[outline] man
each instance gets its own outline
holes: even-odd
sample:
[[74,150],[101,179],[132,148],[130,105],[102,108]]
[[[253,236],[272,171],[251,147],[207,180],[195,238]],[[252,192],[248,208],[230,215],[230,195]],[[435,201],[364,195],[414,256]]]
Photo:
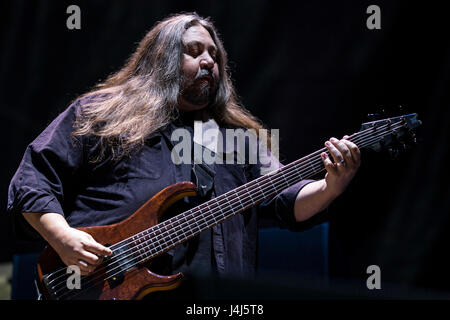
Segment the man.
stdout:
[[[220,129],[231,128],[262,129],[260,122],[239,104],[228,74],[226,53],[214,27],[210,21],[192,13],[171,16],[155,25],[144,38],[123,68],[93,90],[79,98],[29,145],[9,188],[8,210],[15,215],[18,229],[27,229],[27,224],[20,224],[22,217],[54,248],[65,264],[78,266],[83,275],[91,273],[111,250],[93,239],[89,234],[76,229],[81,226],[104,225],[122,221],[160,190],[176,182],[186,180],[198,181],[199,176],[190,164],[174,164],[171,160],[172,141],[171,134],[178,128],[185,128],[194,134],[193,120],[205,121],[213,119]],[[324,179],[317,181],[301,181],[260,205],[217,226],[184,244],[171,250],[165,267],[169,273],[177,271],[191,272],[200,271],[213,274],[252,275],[256,268],[257,228],[261,219],[272,219],[277,225],[295,230],[303,229],[344,190],[355,174],[360,164],[360,154],[356,145],[345,139],[332,139],[325,144],[334,162],[323,152],[322,159],[327,171]],[[206,194],[181,204],[191,206],[223,193],[258,177],[258,166],[247,163],[243,166],[233,165],[216,165],[209,178],[214,182]],[[175,207],[173,214],[181,212]]]

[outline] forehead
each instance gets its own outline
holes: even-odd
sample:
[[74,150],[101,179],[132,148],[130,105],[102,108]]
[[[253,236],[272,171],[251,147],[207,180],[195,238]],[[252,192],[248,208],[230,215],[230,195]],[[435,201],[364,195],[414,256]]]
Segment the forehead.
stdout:
[[215,46],[214,42],[209,33],[203,26],[195,25],[187,29],[183,35],[183,40],[184,44],[187,44],[191,42],[201,42],[205,44]]

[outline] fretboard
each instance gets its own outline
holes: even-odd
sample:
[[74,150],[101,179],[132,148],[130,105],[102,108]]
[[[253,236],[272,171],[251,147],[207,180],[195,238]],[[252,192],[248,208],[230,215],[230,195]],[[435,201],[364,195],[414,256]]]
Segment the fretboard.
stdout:
[[[121,247],[125,245],[132,254],[129,258],[130,266],[151,259],[192,238],[204,231],[266,200],[271,198],[285,189],[305,179],[311,178],[325,169],[321,157],[321,153],[325,152],[329,155],[327,148],[323,148],[276,170],[238,187],[189,210],[175,216],[137,234],[110,248],[114,251],[114,247]],[[360,148],[375,144],[382,140],[397,128],[393,126],[386,126],[379,128],[373,128],[361,131],[350,136],[348,140],[353,142]]]

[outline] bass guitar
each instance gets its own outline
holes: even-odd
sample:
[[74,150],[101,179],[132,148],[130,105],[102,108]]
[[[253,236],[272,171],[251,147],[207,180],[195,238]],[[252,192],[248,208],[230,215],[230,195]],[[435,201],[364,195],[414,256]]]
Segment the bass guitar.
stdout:
[[[309,178],[325,169],[320,156],[321,152],[328,152],[325,147],[306,156],[191,209],[162,222],[158,223],[167,208],[176,201],[184,197],[196,195],[196,185],[190,182],[180,182],[165,188],[150,199],[128,218],[121,222],[112,225],[78,228],[90,234],[98,242],[110,248],[114,254],[105,258],[90,275],[80,277],[80,287],[71,289],[67,284],[71,274],[67,272],[67,268],[52,247],[47,246],[39,258],[37,266],[38,284],[44,299],[57,300],[89,299],[102,300],[118,299],[123,300],[139,299],[153,291],[174,289],[179,285],[183,277],[182,273],[166,276],[159,275],[151,271],[152,259],[219,223],[256,205],[280,192],[284,189],[304,179]],[[408,114],[401,116],[364,123],[359,131],[347,138],[361,148],[371,148],[377,151],[386,146],[392,146],[395,142],[408,137],[421,123],[416,114]]]

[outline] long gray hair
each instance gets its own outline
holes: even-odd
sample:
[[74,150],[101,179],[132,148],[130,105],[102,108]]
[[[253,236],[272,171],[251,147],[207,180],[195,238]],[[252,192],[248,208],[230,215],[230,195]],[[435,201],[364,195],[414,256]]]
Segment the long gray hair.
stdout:
[[181,67],[184,49],[182,38],[185,31],[195,25],[203,26],[209,33],[217,47],[217,60],[219,72],[219,81],[214,101],[206,107],[208,112],[219,125],[239,127],[258,130],[262,128],[262,123],[240,104],[228,73],[227,56],[222,43],[214,26],[209,18],[203,18],[195,13],[183,13],[170,16],[156,24],[145,36],[140,42],[136,50],[129,58],[123,68],[79,98],[89,97],[89,102],[81,106],[74,125],[73,137],[88,135],[100,137],[102,148],[98,160],[102,158],[107,148],[111,151],[115,160],[128,155],[135,149],[143,146],[146,137],[157,130],[162,128],[178,117],[177,103],[182,81]]

